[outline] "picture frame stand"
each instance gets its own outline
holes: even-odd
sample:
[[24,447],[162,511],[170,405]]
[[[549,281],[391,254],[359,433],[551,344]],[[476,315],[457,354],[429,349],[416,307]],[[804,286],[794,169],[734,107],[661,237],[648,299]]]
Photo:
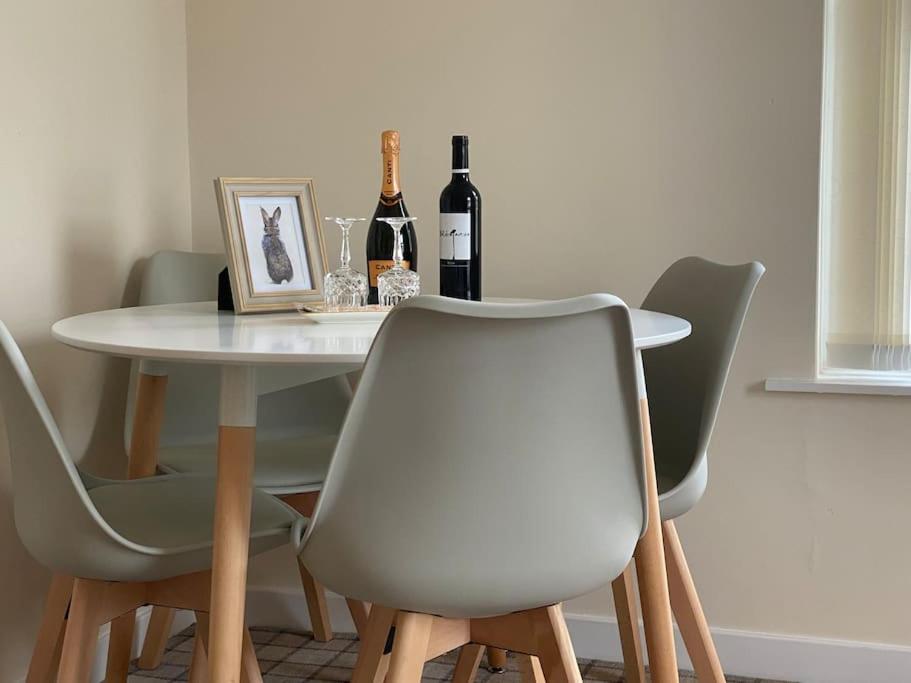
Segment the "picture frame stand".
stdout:
[[227,266],[218,274],[218,286],[217,309],[220,311],[228,311],[236,313],[232,293],[229,272]]

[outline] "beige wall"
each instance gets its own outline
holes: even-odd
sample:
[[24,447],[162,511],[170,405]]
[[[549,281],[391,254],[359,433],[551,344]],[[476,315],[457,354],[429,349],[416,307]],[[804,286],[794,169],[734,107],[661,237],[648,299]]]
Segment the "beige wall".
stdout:
[[[190,246],[186,98],[186,41],[184,0],[30,0],[26,2],[4,2],[0,26],[0,200],[4,243],[0,253],[0,316],[21,343],[76,458],[92,450],[85,463],[93,470],[120,474],[123,470],[122,422],[126,364],[67,349],[51,340],[48,327],[58,318],[86,311],[115,307],[134,298],[137,259],[163,247]],[[13,681],[24,675],[49,575],[22,549],[13,526],[8,459],[5,452],[0,453],[0,680]],[[0,433],[0,450],[5,450],[5,435]]]
[[[226,0],[192,0],[188,9],[191,166],[194,247],[214,250],[221,245],[211,181],[217,175],[314,175],[322,213],[371,214],[379,188],[379,132],[386,127],[401,130],[403,187],[408,207],[417,217],[425,291],[437,291],[437,197],[447,178],[450,133],[471,135],[473,177],[484,195],[485,288],[492,295],[558,296],[608,289],[636,304],[663,268],[679,256],[695,253],[730,263],[759,258],[768,267],[744,333],[713,442],[711,483],[703,503],[679,525],[712,625],[744,629],[908,644],[911,631],[911,548],[899,533],[911,510],[908,405],[903,399],[769,394],[760,387],[767,376],[807,376],[812,372],[823,6],[819,0],[659,2],[433,2],[392,0],[381,3]],[[256,562],[253,578],[256,583],[297,582],[289,556]],[[604,591],[574,602],[575,612],[610,613],[608,593]],[[336,258],[338,238],[329,232],[330,258]],[[359,234],[355,265],[365,265]]]

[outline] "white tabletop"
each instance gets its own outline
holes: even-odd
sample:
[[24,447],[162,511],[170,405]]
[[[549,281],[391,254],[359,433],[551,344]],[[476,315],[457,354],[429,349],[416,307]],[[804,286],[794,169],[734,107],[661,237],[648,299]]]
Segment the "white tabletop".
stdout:
[[[73,347],[112,355],[139,359],[244,364],[363,363],[380,324],[317,324],[296,313],[249,315],[237,316],[230,312],[218,312],[215,301],[115,309],[80,315],[58,321],[52,328],[53,338]],[[637,349],[644,349],[672,343],[689,335],[691,328],[687,321],[673,316],[639,309],[630,309]]]

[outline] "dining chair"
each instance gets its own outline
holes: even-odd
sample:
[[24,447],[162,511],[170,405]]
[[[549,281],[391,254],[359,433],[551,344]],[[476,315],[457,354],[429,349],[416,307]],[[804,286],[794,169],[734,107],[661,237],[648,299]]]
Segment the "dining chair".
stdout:
[[[208,613],[215,487],[214,478],[178,474],[130,481],[108,480],[79,471],[74,464],[54,419],[21,352],[4,324],[0,321],[0,395],[11,462],[14,520],[20,538],[32,557],[56,574],[39,632],[39,642],[26,681],[46,683],[56,674],[58,683],[88,683],[101,624],[131,616],[137,606],[155,604],[196,611],[203,642]],[[253,491],[250,553],[257,554],[287,544],[298,514],[269,494]],[[248,633],[237,646],[243,648],[245,681],[261,681],[251,640]],[[108,681],[126,678],[120,662],[108,661]]]
[[[600,293],[562,301],[521,304],[492,304],[424,296],[405,301],[390,312],[373,343],[312,520],[298,523],[300,555],[317,580],[336,592],[372,603],[353,681],[382,681],[385,673],[392,682],[420,681],[424,661],[464,645],[455,677],[461,681],[475,667],[485,645],[531,655],[523,661],[552,681],[581,681],[560,604],[606,584],[626,567],[647,524],[644,460],[633,336],[628,309],[618,298]],[[395,627],[390,659],[383,656],[394,623]]]
[[[652,287],[641,307],[683,318],[691,322],[692,334],[680,342],[642,352],[648,398],[671,606],[699,681],[724,682],[724,675],[673,520],[691,510],[704,495],[708,478],[708,448],[727,378],[752,295],[766,268],[757,262],[728,266],[696,257],[686,257],[672,264]],[[638,644],[638,619],[627,605],[631,604],[628,572],[617,579],[613,585],[628,680],[644,680]]]
[[[254,485],[268,493],[278,496],[304,516],[311,514],[334,448],[337,436],[351,397],[351,389],[345,376],[329,377],[318,381],[295,385],[298,368],[258,368],[258,381],[262,388],[258,401],[257,434]],[[157,460],[160,472],[215,475],[219,374],[218,368],[204,365],[173,365],[168,368],[167,392]],[[174,251],[162,251],[151,256],[145,266],[140,288],[140,306],[210,301],[216,299],[218,274],[225,265],[225,255]],[[319,641],[330,641],[333,636],[324,590],[312,577],[302,563],[298,563],[314,637]],[[171,629],[173,610],[154,609],[138,664],[141,669],[157,669]],[[140,362],[133,363],[126,413],[126,443],[130,444],[137,382]],[[356,624],[362,626],[366,620],[366,605],[351,601],[348,605]]]

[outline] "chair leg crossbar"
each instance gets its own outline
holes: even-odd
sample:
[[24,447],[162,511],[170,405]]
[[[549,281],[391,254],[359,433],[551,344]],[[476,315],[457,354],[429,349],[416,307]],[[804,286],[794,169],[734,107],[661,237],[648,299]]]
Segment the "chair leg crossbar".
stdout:
[[[198,625],[191,679],[200,683],[206,680],[205,655],[211,574],[207,571],[154,582],[115,582],[55,576],[52,582],[27,677],[27,683],[88,683],[95,654],[99,628],[106,623],[111,622],[111,635],[107,661],[106,683],[126,683],[133,635],[135,609],[144,605],[154,605],[166,608],[161,614],[173,613],[173,609],[189,609],[196,613]],[[261,683],[262,679],[249,633],[245,632],[242,661],[244,683]]]
[[[460,683],[471,683],[486,647],[512,651],[519,654],[523,680],[540,682],[579,683],[581,676],[560,606],[554,605],[497,617],[478,619],[453,619],[375,606],[371,609],[353,679],[353,683],[416,683],[420,681],[424,663],[456,648],[461,648],[453,680]],[[392,626],[395,627],[391,650],[387,647]]]

